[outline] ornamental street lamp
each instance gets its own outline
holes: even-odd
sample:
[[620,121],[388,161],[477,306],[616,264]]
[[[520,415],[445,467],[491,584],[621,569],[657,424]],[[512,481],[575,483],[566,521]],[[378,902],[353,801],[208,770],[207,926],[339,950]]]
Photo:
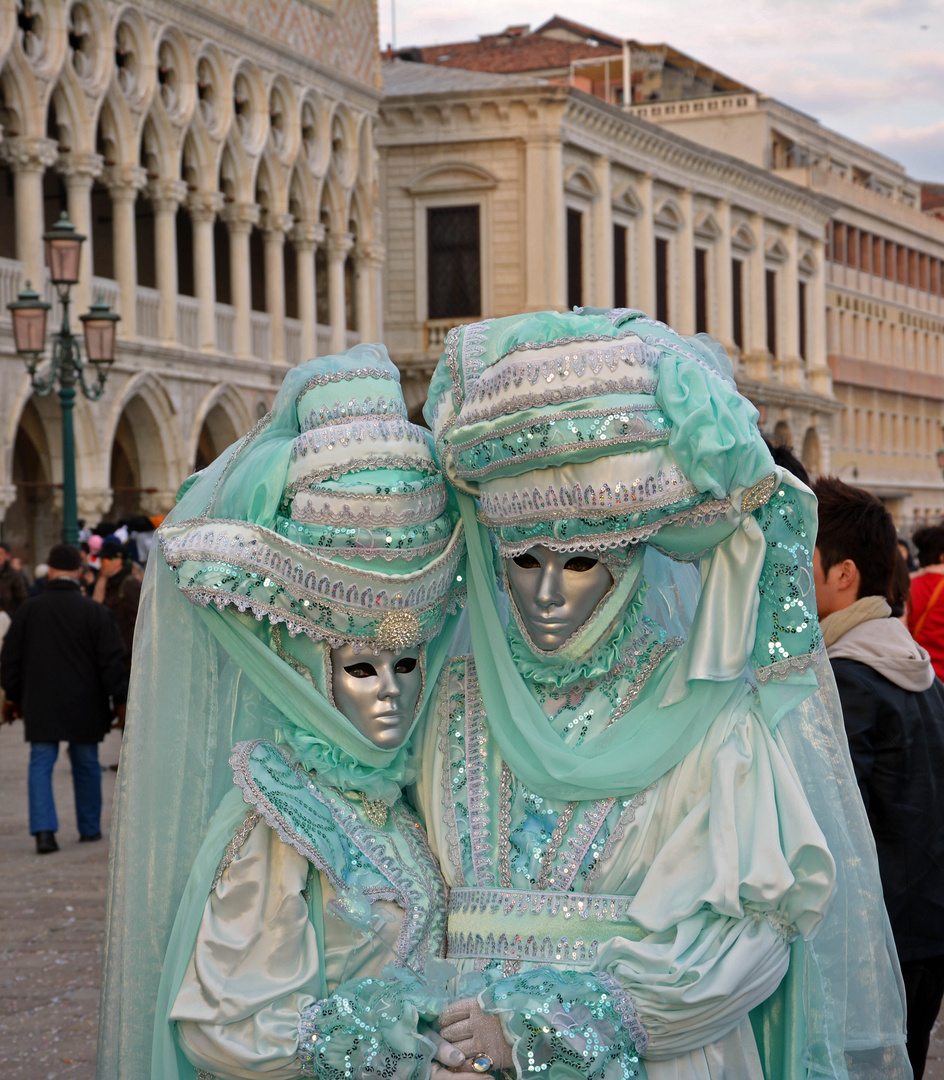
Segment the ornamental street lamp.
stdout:
[[46,319],[51,305],[41,299],[28,280],[16,301],[7,305],[11,312],[16,351],[25,361],[33,390],[40,396],[47,396],[58,386],[62,423],[63,482],[63,543],[78,545],[78,529],[73,414],[77,385],[88,400],[96,401],[101,398],[115,350],[116,323],[120,317],[100,297],[80,319],[84,326],[86,356],[97,375],[91,386],[86,381],[86,367],[82,359],[78,337],[71,332],[69,321],[69,289],[78,282],[81,245],[84,240],[63,212],[57,225],[44,234],[47,264],[62,307],[62,325],[53,340],[51,364],[45,377],[37,373],[45,343]]

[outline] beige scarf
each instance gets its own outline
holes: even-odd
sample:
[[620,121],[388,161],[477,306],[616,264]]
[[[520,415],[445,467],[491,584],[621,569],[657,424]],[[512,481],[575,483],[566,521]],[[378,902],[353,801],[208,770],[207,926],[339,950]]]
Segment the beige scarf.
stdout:
[[891,607],[882,596],[869,596],[860,599],[844,609],[834,612],[819,622],[825,645],[828,648],[854,627],[869,620],[887,618],[891,613]]

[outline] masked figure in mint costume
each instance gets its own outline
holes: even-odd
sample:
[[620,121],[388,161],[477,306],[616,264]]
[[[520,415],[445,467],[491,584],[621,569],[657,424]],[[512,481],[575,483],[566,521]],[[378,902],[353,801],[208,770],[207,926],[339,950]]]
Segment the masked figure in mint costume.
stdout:
[[774,466],[756,426],[757,412],[736,390],[728,358],[711,338],[685,339],[638,312],[585,310],[525,314],[455,329],[433,378],[427,412],[441,469],[456,491],[467,536],[472,656],[457,657],[444,669],[424,734],[419,791],[421,811],[450,889],[447,958],[487,978],[486,990],[445,1010],[440,1031],[487,1072],[513,1067],[518,1076],[711,1080],[908,1078],[897,962],[888,932],[874,850],[842,736],[837,698],[818,632],[810,559],[815,537],[815,501],[806,487]]
[[445,922],[445,887],[420,825],[399,796],[413,776],[409,739],[424,696],[444,662],[440,637],[451,637],[464,577],[463,530],[431,454],[429,433],[408,422],[397,371],[381,346],[360,346],[347,353],[307,363],[288,373],[271,415],[192,482],[159,534],[162,559],[151,560],[136,684],[131,696],[136,740],[124,748],[108,921],[100,1076],[172,1079],[318,1076],[330,1080],[375,1076],[413,1080],[429,1075],[436,1045],[417,1031],[420,1017],[430,1011]]

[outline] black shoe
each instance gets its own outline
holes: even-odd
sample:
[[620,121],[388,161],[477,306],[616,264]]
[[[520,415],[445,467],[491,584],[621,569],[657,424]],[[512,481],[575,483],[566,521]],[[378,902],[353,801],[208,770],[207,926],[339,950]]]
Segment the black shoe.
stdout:
[[99,841],[102,839],[102,834],[103,833],[99,832],[93,835],[80,835],[79,840],[80,843],[85,843]]
[[54,831],[41,831],[35,834],[37,854],[44,854],[53,853],[59,850],[59,846],[56,840]]

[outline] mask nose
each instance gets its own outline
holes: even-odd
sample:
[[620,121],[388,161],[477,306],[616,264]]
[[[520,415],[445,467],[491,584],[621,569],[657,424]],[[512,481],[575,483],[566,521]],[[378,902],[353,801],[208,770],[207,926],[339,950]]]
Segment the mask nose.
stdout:
[[380,666],[379,679],[378,698],[385,700],[397,699],[401,694],[401,690],[393,664],[385,664]]
[[541,567],[535,599],[538,606],[544,609],[563,606],[564,599],[561,576],[563,570],[552,561]]

